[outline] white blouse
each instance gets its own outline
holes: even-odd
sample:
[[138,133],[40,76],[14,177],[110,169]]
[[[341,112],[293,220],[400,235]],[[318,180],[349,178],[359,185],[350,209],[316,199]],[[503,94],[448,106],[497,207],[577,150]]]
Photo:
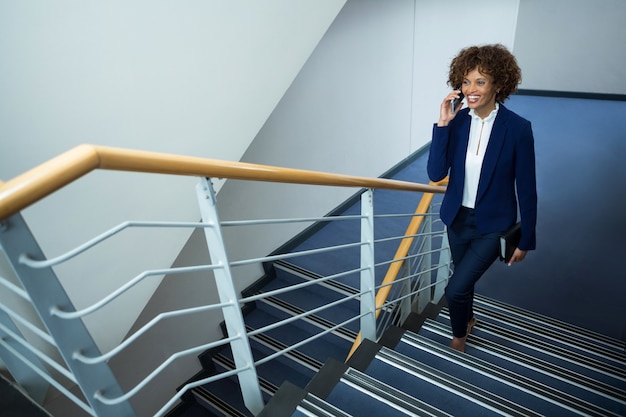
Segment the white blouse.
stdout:
[[465,179],[464,183],[462,205],[469,208],[474,208],[476,200],[479,181],[483,162],[490,136],[497,113],[499,109],[499,105],[496,101],[494,110],[487,117],[483,119],[476,115],[473,109],[470,110],[471,121],[468,146],[466,155],[465,166]]

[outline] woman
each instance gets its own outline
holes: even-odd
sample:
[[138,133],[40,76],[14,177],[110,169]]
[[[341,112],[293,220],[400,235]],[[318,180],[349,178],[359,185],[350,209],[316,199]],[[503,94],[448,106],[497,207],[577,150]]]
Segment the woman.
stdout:
[[[450,92],[440,105],[440,117],[434,128],[427,169],[431,180],[438,181],[449,175],[449,182],[439,214],[447,228],[454,270],[445,291],[450,315],[453,336],[450,347],[464,353],[467,336],[475,322],[472,305],[475,284],[499,255],[499,234],[516,223],[519,208],[522,234],[521,239],[509,262],[509,266],[524,259],[528,251],[536,248],[535,228],[537,211],[534,140],[530,122],[501,105],[516,89],[521,80],[521,71],[513,55],[500,44],[465,48],[451,61],[448,84],[460,88]],[[460,105],[453,110],[451,103],[462,94],[466,97],[467,109]]]

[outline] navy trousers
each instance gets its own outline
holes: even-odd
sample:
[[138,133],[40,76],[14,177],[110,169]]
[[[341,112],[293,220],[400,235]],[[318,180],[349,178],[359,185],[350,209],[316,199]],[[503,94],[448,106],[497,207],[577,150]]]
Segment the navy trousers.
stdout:
[[482,235],[477,231],[474,209],[462,207],[453,222],[448,228],[448,237],[454,269],[445,290],[445,294],[449,310],[453,335],[460,338],[466,336],[468,322],[473,316],[473,308],[474,288],[476,283],[497,258],[499,251],[499,232]]

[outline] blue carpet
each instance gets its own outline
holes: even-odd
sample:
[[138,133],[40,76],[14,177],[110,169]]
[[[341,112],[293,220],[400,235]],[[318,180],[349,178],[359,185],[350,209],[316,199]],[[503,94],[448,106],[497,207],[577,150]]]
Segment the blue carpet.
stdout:
[[326,399],[327,402],[334,405],[343,411],[353,416],[368,416],[401,417],[407,417],[406,413],[399,411],[388,405],[340,381]]
[[[307,256],[289,260],[294,264],[323,276],[330,275],[359,268],[360,248],[339,250],[328,254]],[[334,221],[326,225],[302,243],[289,252],[295,252],[335,245],[354,243],[360,241],[360,220]],[[413,214],[423,194],[418,193],[384,190],[375,190],[374,195],[375,215],[388,214]],[[429,182],[426,171],[427,153],[424,153],[409,164],[394,173],[393,178],[426,184]],[[403,235],[411,219],[410,217],[375,219],[375,239],[382,239],[390,237]],[[380,242],[375,245],[375,259],[377,263],[393,258],[399,244],[397,241]],[[360,215],[360,202],[356,202],[342,211],[341,215]],[[336,280],[354,288],[359,288],[359,275],[349,277]],[[376,274],[377,284],[381,282],[387,269],[387,265],[377,268]],[[441,195],[436,195],[434,201],[441,201]]]
[[[451,393],[420,378],[414,377],[399,369],[388,365],[378,360],[374,360],[367,369],[366,373],[371,376],[439,409],[455,415],[465,415],[475,417],[497,416],[501,414],[495,412],[484,408],[466,399]],[[369,415],[367,414],[357,414],[360,415]]]
[[[513,401],[543,415],[552,416],[572,416],[580,414],[572,412],[509,384],[501,382],[480,372],[472,370],[462,365],[455,364],[449,360],[409,345],[405,343],[400,343],[395,350],[399,353],[423,363],[454,377],[469,382],[503,398]],[[492,365],[497,365],[493,362],[488,362]],[[544,378],[537,380],[541,382]]]

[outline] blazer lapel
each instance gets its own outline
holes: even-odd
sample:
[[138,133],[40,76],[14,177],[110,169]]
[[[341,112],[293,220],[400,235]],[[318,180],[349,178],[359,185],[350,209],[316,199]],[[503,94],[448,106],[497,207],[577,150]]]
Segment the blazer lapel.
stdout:
[[[460,181],[460,185],[459,189],[462,190],[465,176],[465,160],[468,146],[469,142],[469,136],[471,121],[471,115],[470,117],[467,111],[460,120],[461,123],[458,129],[458,145],[455,146],[455,150],[458,154],[456,156],[455,160],[458,161],[457,172],[463,175],[458,176]],[[460,113],[457,117],[461,116]]]
[[499,155],[503,146],[506,134],[508,114],[510,112],[501,104],[492,129],[492,130],[482,166],[477,194],[477,201],[479,201],[487,188],[493,176]]

